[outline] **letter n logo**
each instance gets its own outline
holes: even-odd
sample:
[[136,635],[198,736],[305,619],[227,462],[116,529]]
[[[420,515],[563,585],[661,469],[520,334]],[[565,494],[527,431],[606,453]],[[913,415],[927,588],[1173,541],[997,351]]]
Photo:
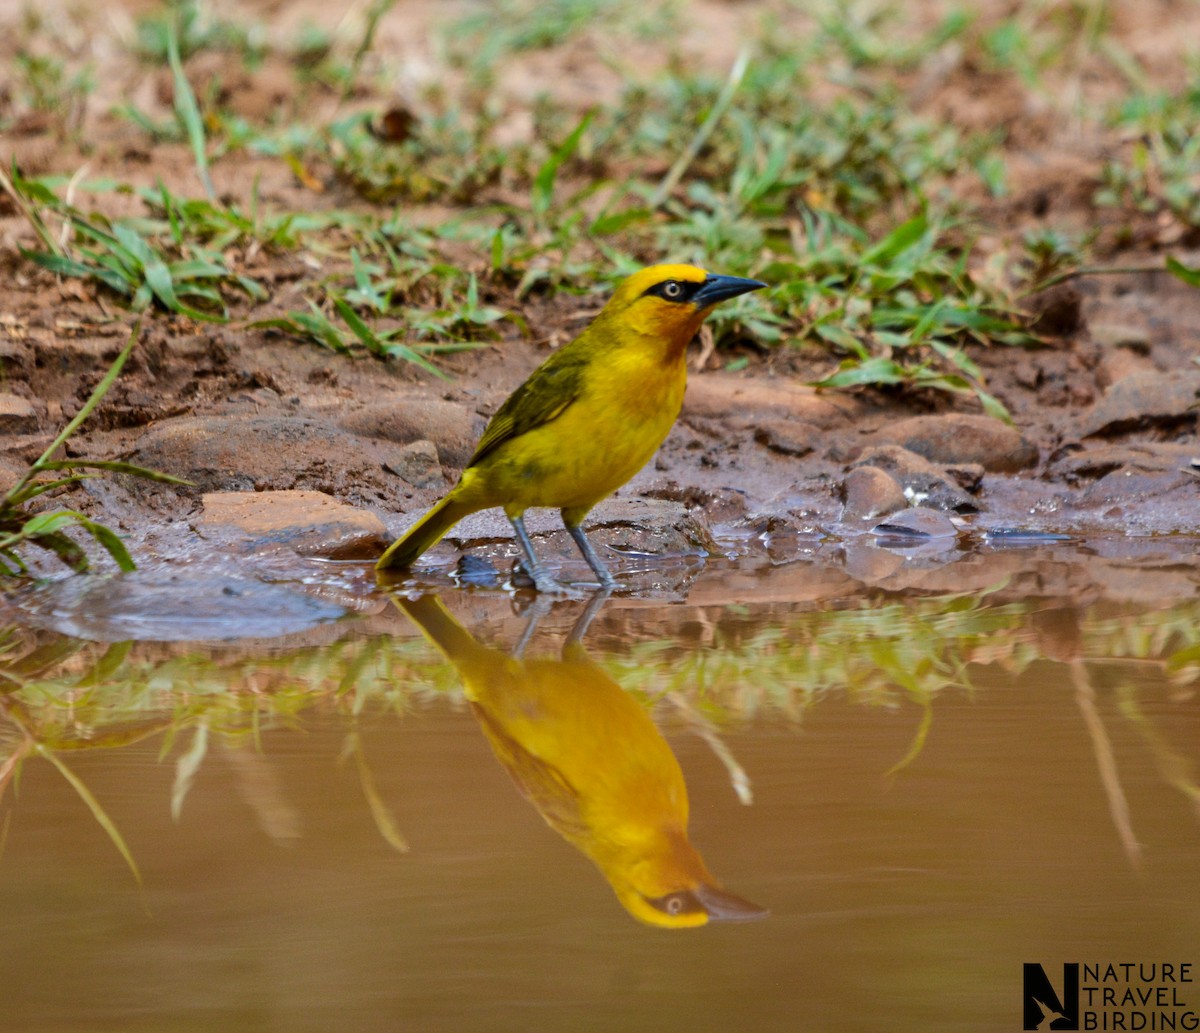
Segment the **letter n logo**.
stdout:
[[1036,963],[1024,963],[1023,996],[1024,1030],[1079,1030],[1079,963],[1067,963],[1063,965],[1063,983],[1061,999],[1056,993],[1041,965]]

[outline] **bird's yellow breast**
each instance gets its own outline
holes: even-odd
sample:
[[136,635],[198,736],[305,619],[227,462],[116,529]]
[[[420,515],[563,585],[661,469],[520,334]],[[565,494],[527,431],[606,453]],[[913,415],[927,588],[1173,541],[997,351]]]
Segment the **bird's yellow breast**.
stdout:
[[555,418],[502,445],[463,475],[464,489],[502,499],[510,516],[530,507],[589,508],[613,492],[645,466],[669,432],[680,411],[686,384],[686,367],[682,354],[665,362],[662,347],[639,347],[636,340],[607,348],[604,361],[589,363],[577,396]]

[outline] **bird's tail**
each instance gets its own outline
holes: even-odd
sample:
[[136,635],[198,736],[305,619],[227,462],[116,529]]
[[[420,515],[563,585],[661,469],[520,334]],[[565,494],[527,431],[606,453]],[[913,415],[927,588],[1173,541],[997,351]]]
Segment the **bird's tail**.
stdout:
[[434,506],[399,539],[391,544],[378,561],[375,570],[382,570],[407,568],[421,555],[439,541],[452,526],[467,515],[476,511],[478,507],[458,501],[452,492]]
[[426,637],[449,659],[455,662],[466,659],[473,653],[485,649],[478,642],[449,612],[437,596],[424,595],[414,599],[398,597],[393,600],[418,626]]
[[455,666],[463,680],[467,698],[473,702],[479,702],[479,691],[486,692],[488,685],[496,680],[512,660],[495,649],[483,645],[454,618],[436,595],[424,595],[414,599],[398,596],[393,597],[393,601],[420,629],[426,638]]

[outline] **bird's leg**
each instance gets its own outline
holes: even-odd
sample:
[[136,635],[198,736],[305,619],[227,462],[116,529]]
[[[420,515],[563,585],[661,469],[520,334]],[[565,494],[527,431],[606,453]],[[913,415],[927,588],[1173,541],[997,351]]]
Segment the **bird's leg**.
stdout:
[[523,658],[524,652],[532,638],[541,620],[554,604],[543,596],[538,595],[534,600],[528,611],[529,615],[526,625],[521,634],[511,653],[512,658],[518,660]]
[[526,571],[532,580],[537,591],[549,594],[566,595],[572,594],[572,589],[561,584],[550,575],[538,560],[523,521],[523,515],[509,517],[524,556],[524,564]]
[[570,646],[579,644],[586,634],[589,627],[611,594],[611,589],[601,588],[595,592],[589,600],[584,610],[573,626],[564,643],[564,651]]
[[582,529],[582,514],[577,515],[567,510],[562,510],[564,524],[575,542],[586,561],[598,578],[601,588],[611,590],[618,587],[618,582],[596,552]]

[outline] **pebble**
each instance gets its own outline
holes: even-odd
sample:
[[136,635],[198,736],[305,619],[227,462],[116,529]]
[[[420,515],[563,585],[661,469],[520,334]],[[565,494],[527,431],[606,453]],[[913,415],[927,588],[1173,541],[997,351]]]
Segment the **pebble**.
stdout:
[[339,502],[327,494],[315,491],[285,490],[257,492],[214,492],[203,495],[203,509],[194,529],[204,537],[220,536],[222,530],[235,532],[243,545],[256,549],[268,546],[286,546],[301,555],[340,559],[365,559],[377,557],[390,541],[385,525],[375,514]]
[[789,419],[765,419],[757,422],[754,432],[755,441],[772,451],[789,456],[800,457],[812,453],[823,432],[813,424]]
[[910,504],[924,505],[938,509],[962,512],[974,512],[979,508],[974,501],[955,481],[950,475],[921,456],[897,445],[881,445],[865,449],[854,464],[855,468],[867,466],[882,469],[900,484]]
[[873,528],[871,533],[881,537],[890,537],[920,539],[933,539],[957,537],[958,531],[954,524],[944,513],[925,507],[912,507],[891,516],[885,521]]
[[1149,371],[1134,372],[1113,384],[1090,410],[1081,417],[1080,435],[1084,437],[1134,426],[1143,422],[1159,422],[1183,419],[1194,415],[1200,391],[1200,372],[1180,368],[1171,372]]
[[848,522],[877,518],[908,507],[908,500],[900,483],[884,470],[874,466],[859,466],[849,471],[843,482],[844,507],[841,519]]
[[977,464],[991,472],[1013,472],[1032,466],[1038,460],[1038,450],[1013,427],[995,418],[971,414],[949,413],[938,415],[921,415],[902,420],[877,432],[873,437],[875,442],[896,444],[937,464]]
[[5,392],[0,394],[0,433],[12,434],[33,433],[38,430],[37,410],[29,400],[14,394]]
[[405,444],[417,442],[433,442],[439,462],[458,468],[465,466],[473,452],[485,421],[471,409],[459,403],[416,397],[398,397],[390,400],[371,403],[342,417],[338,422],[341,428],[357,435]]
[[395,474],[415,487],[430,487],[444,485],[445,481],[439,459],[439,453],[433,442],[426,440],[419,440],[403,446],[398,450],[398,454],[384,463],[384,469]]

